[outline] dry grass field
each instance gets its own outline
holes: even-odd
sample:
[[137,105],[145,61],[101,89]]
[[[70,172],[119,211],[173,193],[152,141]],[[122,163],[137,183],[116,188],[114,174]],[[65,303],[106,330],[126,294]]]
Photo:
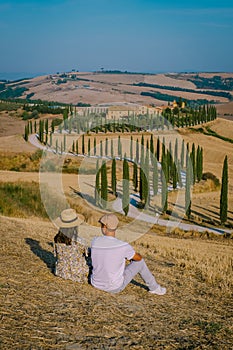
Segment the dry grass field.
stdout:
[[[0,217],[1,233],[0,255],[1,259],[0,282],[1,314],[1,350],[14,349],[85,349],[89,350],[112,349],[152,349],[222,349],[227,350],[231,348],[233,336],[232,319],[232,241],[211,239],[169,237],[151,232],[133,243],[134,248],[142,254],[155,275],[158,282],[167,287],[167,294],[161,297],[149,294],[139,276],[120,294],[112,295],[96,290],[88,284],[84,285],[64,280],[54,276],[52,272],[54,261],[52,243],[56,230],[50,222],[37,219],[21,219]],[[89,237],[89,227],[84,225],[81,230],[84,236]],[[156,232],[162,231],[155,227]],[[96,235],[101,233],[96,229]]]

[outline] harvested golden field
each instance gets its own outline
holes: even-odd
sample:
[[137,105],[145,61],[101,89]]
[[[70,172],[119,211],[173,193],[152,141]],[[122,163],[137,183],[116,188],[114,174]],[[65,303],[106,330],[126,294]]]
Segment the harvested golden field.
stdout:
[[211,123],[210,122],[209,127],[213,130],[218,134],[225,137],[233,139],[232,121],[228,120],[230,121],[227,120],[223,122],[221,119],[217,119],[214,123]]
[[[201,349],[231,349],[233,332],[232,325],[232,241],[165,237],[150,233],[133,243],[134,248],[143,255],[158,282],[167,287],[167,294],[161,297],[149,294],[139,276],[121,293],[114,295],[99,291],[90,286],[63,280],[53,275],[52,270],[54,263],[52,243],[56,230],[51,223],[37,219],[19,219],[0,217],[1,233],[1,244],[0,248],[1,260],[0,285],[1,309],[1,349],[86,349],[90,350],[109,349]],[[82,225],[80,235],[88,237],[88,226]],[[100,229],[95,229],[98,236]]]
[[5,137],[17,134],[23,134],[24,130],[24,126],[25,124],[18,116],[18,112],[14,111],[8,112],[3,111],[1,112],[0,113],[0,137]]
[[[213,136],[203,134],[198,132],[194,132],[189,129],[184,129],[180,131],[180,133],[183,139],[191,145],[193,144],[203,146],[204,156],[204,172],[210,171],[214,174],[221,180],[223,162],[226,155],[228,156],[229,174],[229,184],[233,183],[232,178],[233,180],[233,144],[229,142],[220,139]],[[223,119],[217,119],[214,121],[209,123],[208,126],[219,134],[219,135],[228,137],[233,139],[233,122]],[[197,129],[201,126],[197,126],[195,128]],[[200,127],[206,127],[205,126]]]

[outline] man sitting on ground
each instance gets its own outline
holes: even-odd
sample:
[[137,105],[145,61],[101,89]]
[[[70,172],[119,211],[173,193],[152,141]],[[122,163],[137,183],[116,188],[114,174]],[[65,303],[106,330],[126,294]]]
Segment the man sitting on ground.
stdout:
[[[101,228],[103,236],[94,238],[91,245],[91,252],[92,266],[93,268],[91,278],[91,284],[98,289],[113,293],[117,293],[122,291],[127,286],[138,272],[147,285],[151,294],[164,295],[166,292],[166,288],[160,286],[156,281],[142,257],[139,253],[136,253],[131,245],[123,241],[119,240],[115,237],[116,230],[119,222],[117,217],[113,214],[106,214],[100,218]],[[125,266],[125,259],[131,261],[129,265]]]

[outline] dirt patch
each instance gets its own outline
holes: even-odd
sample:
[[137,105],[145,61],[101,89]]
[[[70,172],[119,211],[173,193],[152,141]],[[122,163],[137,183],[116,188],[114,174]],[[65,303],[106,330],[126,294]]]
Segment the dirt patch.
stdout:
[[19,135],[3,136],[0,139],[0,151],[5,152],[15,152],[20,153],[27,152],[31,152],[31,153],[35,152],[38,148],[25,141],[22,134],[17,134]]

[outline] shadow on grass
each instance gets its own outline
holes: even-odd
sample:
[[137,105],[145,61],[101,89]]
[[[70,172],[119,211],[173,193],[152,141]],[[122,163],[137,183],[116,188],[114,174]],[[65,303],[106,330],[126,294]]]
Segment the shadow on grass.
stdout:
[[25,238],[25,242],[29,245],[32,252],[44,262],[51,271],[52,272],[54,272],[55,262],[56,260],[52,252],[46,250],[40,246],[40,242],[36,240],[29,238]]
[[132,279],[130,283],[134,285],[139,287],[148,291],[149,290],[147,286],[141,283],[136,281],[133,279]]

